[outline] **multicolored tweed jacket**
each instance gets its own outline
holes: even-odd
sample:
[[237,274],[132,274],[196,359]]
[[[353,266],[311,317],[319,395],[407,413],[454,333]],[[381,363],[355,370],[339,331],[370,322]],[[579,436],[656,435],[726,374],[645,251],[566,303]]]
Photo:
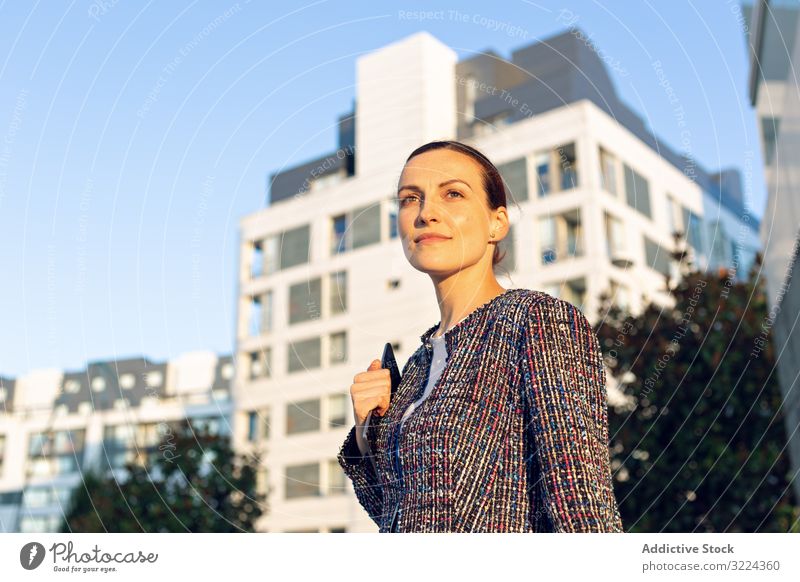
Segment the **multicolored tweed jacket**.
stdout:
[[422,344],[403,367],[401,382],[384,417],[373,416],[367,436],[374,454],[375,466],[358,449],[353,426],[339,451],[338,461],[353,484],[357,498],[382,532],[623,532],[613,488],[609,459],[605,373],[598,341],[584,314],[570,303],[540,291],[512,287],[484,304],[444,334],[449,358],[432,392],[401,426],[400,419],[410,403],[420,397],[426,385],[432,352],[429,338],[439,326],[439,322],[421,335]]

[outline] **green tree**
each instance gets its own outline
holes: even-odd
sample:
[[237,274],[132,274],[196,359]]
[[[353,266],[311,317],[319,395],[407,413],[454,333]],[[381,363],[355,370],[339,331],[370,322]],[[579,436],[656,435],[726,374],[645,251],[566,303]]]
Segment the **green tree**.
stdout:
[[774,371],[773,347],[770,341],[767,299],[757,272],[761,259],[758,255],[746,282],[737,282],[733,272],[702,273],[687,267],[684,252],[673,253],[683,277],[673,288],[667,278],[666,290],[674,300],[674,307],[664,308],[651,303],[636,317],[611,304],[607,293],[601,297],[600,324],[597,331],[606,362],[625,400],[609,408],[609,432],[615,490],[626,532],[796,532],[799,513],[793,494],[781,394]]
[[254,531],[255,523],[265,510],[265,495],[257,492],[256,457],[252,466],[246,457],[234,453],[226,436],[217,435],[186,421],[173,425],[165,425],[166,439],[157,449],[147,451],[146,460],[129,462],[121,473],[95,467],[84,473],[82,483],[74,490],[61,528],[61,532],[227,532]]

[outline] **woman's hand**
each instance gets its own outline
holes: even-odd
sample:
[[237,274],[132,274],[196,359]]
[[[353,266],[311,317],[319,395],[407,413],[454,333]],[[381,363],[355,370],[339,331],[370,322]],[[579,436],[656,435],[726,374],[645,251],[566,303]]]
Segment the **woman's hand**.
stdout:
[[378,416],[383,416],[388,409],[391,395],[391,381],[389,369],[382,368],[380,359],[374,359],[366,371],[356,374],[350,390],[354,413],[357,425],[363,425],[369,412],[375,409]]

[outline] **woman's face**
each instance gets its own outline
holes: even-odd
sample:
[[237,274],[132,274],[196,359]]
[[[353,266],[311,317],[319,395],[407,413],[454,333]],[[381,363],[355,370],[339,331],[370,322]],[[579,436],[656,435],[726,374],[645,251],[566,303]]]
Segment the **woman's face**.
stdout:
[[[483,186],[481,167],[467,155],[447,149],[437,149],[415,156],[406,163],[400,177],[398,188],[398,229],[406,258],[416,270],[432,274],[447,275],[483,261],[491,265],[494,246],[489,241],[498,241],[506,234],[497,216],[503,207],[493,210],[489,209],[488,198]],[[444,237],[425,240],[416,240],[422,234],[436,234]],[[493,228],[497,232],[493,239],[489,234]]]

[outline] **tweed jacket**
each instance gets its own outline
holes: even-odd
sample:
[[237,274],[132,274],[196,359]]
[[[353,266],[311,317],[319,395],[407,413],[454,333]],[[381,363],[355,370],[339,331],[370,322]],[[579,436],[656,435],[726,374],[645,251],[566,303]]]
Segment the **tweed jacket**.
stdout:
[[353,485],[357,499],[382,532],[623,532],[614,492],[609,460],[606,385],[599,342],[584,315],[569,302],[540,291],[512,287],[479,307],[444,334],[449,359],[429,396],[400,424],[404,412],[426,387],[432,354],[430,336],[437,330],[439,322],[420,335],[421,344],[404,365],[401,382],[384,416],[373,415],[367,435],[373,454],[372,460],[360,453],[353,425],[338,453],[338,461]]

